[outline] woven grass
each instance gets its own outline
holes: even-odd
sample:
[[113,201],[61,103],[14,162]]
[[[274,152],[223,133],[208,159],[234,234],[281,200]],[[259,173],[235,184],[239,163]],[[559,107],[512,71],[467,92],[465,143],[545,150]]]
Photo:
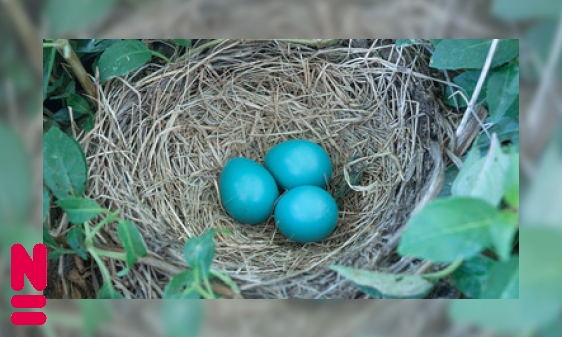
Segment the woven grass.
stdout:
[[[438,194],[443,182],[444,151],[454,152],[457,137],[454,132],[459,116],[444,110],[439,98],[440,80],[432,77],[428,64],[428,53],[421,45],[397,49],[390,40],[343,40],[334,45],[311,45],[281,41],[227,41],[191,54],[186,58],[165,66],[151,64],[126,78],[118,78],[100,87],[100,107],[93,130],[77,136],[86,151],[90,171],[89,196],[135,223],[143,235],[152,259],[164,263],[138,263],[126,277],[114,277],[115,287],[129,298],[159,298],[174,269],[187,268],[183,259],[183,243],[211,228],[228,228],[231,235],[219,234],[216,239],[217,250],[213,268],[226,271],[239,286],[245,298],[356,298],[362,296],[355,286],[328,268],[336,264],[371,270],[414,273],[433,268],[413,259],[398,257],[394,248],[409,215]],[[328,151],[333,164],[333,178],[328,189],[339,204],[339,220],[334,234],[320,243],[302,245],[290,241],[277,232],[272,216],[266,223],[255,226],[244,226],[231,219],[221,206],[217,181],[225,162],[234,157],[243,156],[262,163],[266,152],[275,145],[290,139],[305,139],[318,143]],[[108,228],[97,235],[104,245],[119,245],[115,228]],[[125,265],[115,260],[105,260],[115,275]]]

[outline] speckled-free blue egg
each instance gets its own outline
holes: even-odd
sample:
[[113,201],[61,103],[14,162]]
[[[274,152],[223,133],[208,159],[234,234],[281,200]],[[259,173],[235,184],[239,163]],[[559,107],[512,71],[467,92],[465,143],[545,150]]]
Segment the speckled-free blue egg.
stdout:
[[229,215],[240,223],[252,225],[261,223],[267,220],[272,212],[274,204],[279,195],[278,187],[273,177],[263,166],[256,162],[246,158],[238,157],[228,161],[221,173],[219,180],[219,186],[221,201],[223,206]]
[[338,219],[338,211],[336,203],[332,196],[325,190],[316,186],[299,186],[285,192],[279,199],[275,207],[274,214],[275,222],[279,231],[286,237],[299,243],[318,242],[328,237],[335,229]]
[[304,140],[289,140],[276,145],[269,150],[265,157],[265,166],[271,173],[279,185],[283,189],[290,189],[299,186],[312,185],[325,188],[331,177],[332,165],[328,153],[319,145],[310,141]]

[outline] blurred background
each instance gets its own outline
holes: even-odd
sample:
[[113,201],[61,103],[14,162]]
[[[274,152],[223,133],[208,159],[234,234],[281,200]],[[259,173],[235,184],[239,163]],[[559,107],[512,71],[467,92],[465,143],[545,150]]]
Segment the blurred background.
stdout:
[[521,276],[520,299],[509,301],[465,301],[459,305],[445,300],[386,301],[332,301],[328,302],[300,301],[141,301],[49,301],[47,307],[49,322],[41,328],[15,329],[9,322],[11,293],[7,277],[0,280],[0,336],[280,336],[288,335],[339,336],[562,336],[562,265],[556,263],[560,248],[542,246],[548,239],[561,247],[562,217],[562,108],[560,89],[562,38],[562,0],[424,0],[397,0],[390,2],[363,0],[342,2],[330,1],[287,1],[283,2],[248,0],[214,1],[146,0],[25,0],[2,0],[0,4],[0,217],[0,271],[7,276],[9,247],[17,241],[29,248],[41,240],[42,188],[42,129],[41,96],[42,70],[41,38],[148,38],[223,37],[264,38],[289,37],[318,38],[357,37],[418,38],[520,38],[521,220]]

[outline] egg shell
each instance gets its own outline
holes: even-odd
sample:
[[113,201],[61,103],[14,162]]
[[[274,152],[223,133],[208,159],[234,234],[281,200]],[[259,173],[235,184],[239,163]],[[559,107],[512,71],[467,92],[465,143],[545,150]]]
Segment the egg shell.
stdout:
[[328,237],[335,229],[338,219],[338,211],[336,203],[332,196],[325,190],[316,186],[298,186],[284,193],[279,199],[275,207],[274,214],[275,222],[279,231],[288,238],[299,243],[318,242]]
[[270,149],[265,156],[265,166],[271,173],[280,187],[286,190],[299,186],[312,185],[325,188],[331,177],[332,165],[328,153],[319,145],[310,141],[304,140],[290,140],[278,144]]
[[272,212],[274,204],[279,195],[278,187],[273,177],[263,166],[256,162],[246,158],[238,157],[228,161],[220,175],[219,182],[219,186],[221,201],[224,208],[231,217],[243,224],[254,225],[266,221]]

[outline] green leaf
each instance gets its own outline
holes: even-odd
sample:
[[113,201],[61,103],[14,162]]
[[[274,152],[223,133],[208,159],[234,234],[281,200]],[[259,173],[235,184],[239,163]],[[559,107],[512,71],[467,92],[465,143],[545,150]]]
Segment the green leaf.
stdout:
[[138,40],[123,40],[108,47],[101,56],[98,63],[100,78],[100,82],[104,82],[111,78],[124,75],[139,68],[147,62],[151,57],[151,51],[147,48],[145,44]]
[[163,323],[165,337],[198,337],[204,317],[204,305],[202,300],[191,300],[189,301],[163,301],[161,313],[161,320]]
[[31,164],[27,150],[21,138],[11,129],[6,126],[0,121],[0,203],[0,222],[5,226],[26,223],[32,210],[33,192],[33,188],[32,183],[34,179],[31,169]]
[[398,247],[399,254],[403,256],[412,256],[437,262],[451,263],[459,259],[468,259],[479,253],[490,244],[489,229],[498,213],[495,207],[480,199],[461,197],[434,200],[423,209],[409,220],[406,230],[402,237]]
[[535,0],[531,3],[527,0],[494,0],[492,6],[492,13],[498,17],[507,20],[520,20],[535,19],[558,18],[562,8],[562,4],[560,1],[544,0]]
[[498,206],[504,194],[504,182],[506,173],[509,166],[509,157],[503,153],[496,135],[492,135],[492,141],[487,155],[474,162],[464,164],[452,186],[452,193],[456,196],[469,196],[483,199],[495,206]]
[[555,302],[546,302],[531,298],[521,298],[513,301],[505,300],[477,299],[479,300],[459,300],[450,302],[449,311],[449,317],[454,323],[461,324],[474,324],[483,329],[489,330],[499,333],[517,333],[520,335],[546,325],[553,321],[560,313],[561,306]]
[[71,223],[76,224],[80,224],[90,220],[97,216],[103,210],[96,201],[90,199],[80,198],[68,198],[66,199],[59,200],[55,203],[59,206],[68,214],[68,218]]
[[505,262],[496,263],[489,272],[489,275],[484,290],[483,297],[491,299],[515,299],[519,298],[519,260],[518,256],[513,256],[509,261]]
[[457,176],[459,172],[459,170],[456,165],[451,165],[445,169],[444,176],[444,181],[442,189],[438,197],[443,198],[451,196],[451,191],[453,183]]
[[49,213],[51,197],[49,192],[43,185],[43,217],[42,222],[44,223],[47,219]]
[[187,47],[191,47],[192,43],[192,40],[190,39],[173,39],[176,45]]
[[79,144],[74,140],[57,128],[52,128],[44,135],[43,142],[43,177],[44,181],[56,198],[61,199],[72,197],[78,197],[82,196],[86,188],[87,176],[87,167],[84,153]]
[[67,106],[72,108],[73,116],[74,120],[84,115],[91,113],[91,109],[90,106],[87,101],[78,94],[74,93],[73,93],[66,99]]
[[107,299],[111,300],[116,299],[123,299],[122,295],[116,291],[112,284],[108,283],[105,283],[100,289],[98,295],[98,299]]
[[[476,70],[468,70],[460,74],[453,78],[453,82],[461,87],[463,92],[468,100],[470,100],[478,81],[481,72]],[[467,102],[459,94],[454,97],[450,97],[453,93],[453,92],[458,90],[458,88],[453,88],[448,86],[445,91],[446,95],[446,103],[450,106],[455,106],[455,98],[458,107],[467,107]],[[487,81],[486,79],[481,90],[478,97],[477,102],[480,102],[484,100],[486,96],[488,79]]]
[[218,231],[214,229],[211,229],[199,236],[190,238],[186,243],[184,247],[184,255],[186,263],[192,268],[200,273],[202,278],[207,278],[209,274],[210,269],[215,253],[215,245],[213,240],[215,235]]
[[195,274],[193,270],[189,270],[180,273],[172,277],[169,283],[165,287],[163,295],[163,299],[199,299],[200,297],[199,293],[195,290],[196,284]]
[[47,90],[55,58],[56,53],[56,49],[53,47],[47,47],[43,49],[43,102],[47,96]]
[[353,282],[359,289],[375,299],[401,299],[424,298],[433,288],[433,284],[420,276],[414,275],[392,274],[362,270],[342,266],[334,265],[330,268]]
[[85,131],[89,132],[90,131],[94,128],[95,125],[94,116],[92,112],[90,112],[89,115],[84,121],[82,125],[82,129]]
[[[430,66],[439,69],[460,69],[464,68],[475,69],[479,69],[483,67],[486,58],[491,45],[492,40],[488,39],[484,40],[458,39],[442,40],[436,47],[430,62]],[[499,41],[492,63],[492,67],[496,67],[513,59],[519,55],[519,43],[517,39],[503,39]]]
[[117,231],[118,235],[124,246],[126,252],[127,266],[129,269],[133,266],[136,261],[138,257],[144,257],[148,255],[147,250],[141,235],[136,226],[132,222],[124,220],[120,220],[118,226]]
[[117,42],[122,41],[117,39],[81,39],[77,40],[73,40],[73,42],[76,42],[75,49],[76,53],[97,53],[103,51],[113,44]]
[[482,297],[484,289],[489,273],[489,272],[496,262],[488,257],[482,255],[478,255],[463,262],[461,266],[452,274],[453,281],[457,289],[463,293],[466,297],[477,299]]
[[85,240],[84,234],[80,228],[75,226],[71,228],[68,232],[66,237],[67,241],[70,246],[76,253],[79,256],[84,260],[88,260],[85,250],[85,244],[84,240]]
[[504,197],[507,203],[514,208],[519,209],[519,195],[520,191],[519,184],[519,153],[512,153],[509,157],[509,164],[505,178],[505,183],[504,181],[505,189],[504,187],[505,192]]
[[525,296],[531,298],[540,299],[562,303],[562,232],[553,228],[523,226],[520,230],[520,245],[524,247],[524,251],[520,256],[520,267],[522,271],[520,277],[520,291],[521,297]]
[[[491,134],[496,134],[499,141],[501,143],[508,141],[514,144],[519,144],[519,123],[518,110],[515,112],[510,109],[507,114],[497,123],[492,125],[493,126],[487,130]],[[484,137],[477,137],[477,143],[478,147],[483,150],[489,148],[491,143],[491,139]],[[509,116],[512,112],[516,113],[514,117]],[[491,123],[491,119],[487,119],[487,123]],[[518,102],[516,102],[515,106],[518,107]]]
[[[110,325],[114,315],[112,308],[109,301],[99,299],[101,300],[84,300],[76,301],[80,307],[81,311],[81,316],[88,319],[83,319],[83,337],[92,337],[97,336],[101,326]],[[100,290],[100,295],[103,289],[105,293],[106,284]]]
[[488,80],[487,99],[491,120],[495,123],[499,122],[501,119],[508,111],[515,101],[518,105],[519,97],[519,68],[518,64],[511,64],[491,73]]
[[493,224],[490,228],[490,235],[492,246],[502,262],[509,260],[513,246],[514,237],[517,232],[519,219],[518,214],[505,211],[498,214]]
[[47,22],[48,32],[48,36],[64,37],[67,33],[73,33],[79,30],[84,29],[106,18],[114,7],[117,1],[115,0],[48,0],[44,9],[44,15]]
[[56,250],[60,249],[59,245],[58,245],[54,239],[50,234],[46,226],[44,224],[43,227],[43,244],[49,248]]

